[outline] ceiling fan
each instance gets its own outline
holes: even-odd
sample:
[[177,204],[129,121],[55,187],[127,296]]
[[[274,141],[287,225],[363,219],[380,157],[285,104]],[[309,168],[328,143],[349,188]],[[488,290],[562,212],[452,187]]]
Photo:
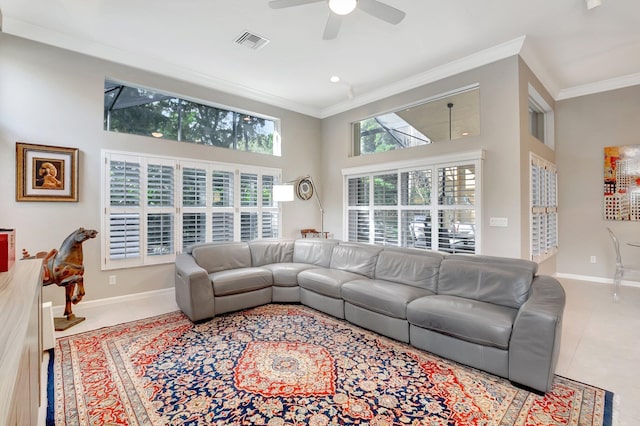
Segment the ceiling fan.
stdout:
[[367,13],[388,23],[395,25],[401,22],[405,16],[405,12],[381,2],[377,0],[273,0],[269,2],[269,6],[274,9],[286,8],[320,2],[327,2],[330,10],[329,16],[324,30],[323,37],[324,40],[330,40],[336,38],[342,22],[342,16],[347,15],[357,8]]

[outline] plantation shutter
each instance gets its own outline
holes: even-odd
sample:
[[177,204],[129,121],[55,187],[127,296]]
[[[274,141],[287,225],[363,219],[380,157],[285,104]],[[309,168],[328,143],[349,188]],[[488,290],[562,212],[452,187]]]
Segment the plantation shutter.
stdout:
[[396,172],[395,174],[374,175],[373,180],[373,197],[375,206],[396,206],[398,202],[398,176]]
[[475,253],[476,211],[475,204],[476,182],[476,173],[474,163],[437,168],[438,184],[438,191],[437,195],[438,205],[438,227],[437,250],[453,253]]
[[240,173],[240,201],[241,210],[240,217],[240,241],[249,241],[258,237],[259,233],[258,208],[259,197],[258,190],[258,174],[248,173]]
[[351,177],[347,179],[347,196],[348,200],[347,231],[347,237],[348,241],[361,242],[369,242],[370,235],[369,228],[370,226],[369,219],[370,181],[369,176],[363,176],[359,177]]
[[211,240],[215,242],[234,241],[235,218],[234,209],[234,172],[230,170],[214,170],[212,173],[212,236]]
[[230,212],[214,212],[212,215],[212,241],[217,242],[230,241],[234,241],[234,213]]
[[226,241],[247,241],[258,238],[276,238],[280,236],[280,207],[273,199],[273,185],[280,180],[280,172],[276,169],[199,161],[189,161],[172,158],[103,151],[104,166],[102,192],[104,211],[102,226],[103,243],[102,248],[102,265],[104,269],[147,265],[172,262],[177,254],[193,244]]
[[105,159],[108,190],[108,197],[105,213],[107,217],[106,226],[107,242],[107,248],[103,263],[107,265],[117,262],[127,265],[136,265],[141,263],[141,236],[143,231],[141,227],[142,206],[141,201],[141,159],[134,156],[113,155]]
[[373,241],[375,244],[394,245],[398,245],[398,172],[390,174],[376,175],[373,176],[373,198],[374,204],[373,221],[374,237]]
[[401,195],[400,206],[401,214],[400,222],[401,238],[400,245],[407,247],[431,248],[431,212],[423,207],[432,205],[432,180],[433,170],[430,168],[426,169],[403,171],[400,175],[400,187]]
[[398,214],[397,210],[376,210],[374,213],[374,230],[375,234],[374,241],[375,244],[398,245]]
[[165,256],[173,256],[175,252],[175,177],[176,166],[174,161],[153,158],[149,160],[147,168],[147,247],[146,254],[151,257],[149,263],[156,263],[158,258]]
[[377,171],[372,167],[366,166],[343,170],[345,186],[345,236],[350,241],[438,250],[456,253],[475,253],[478,234],[476,228],[479,212],[476,202],[480,189],[477,175],[480,171],[482,152],[471,152],[463,155],[456,155],[454,161],[448,158],[440,163],[427,164],[410,161],[399,163],[405,167]]
[[240,216],[241,237],[240,238],[241,241],[249,241],[257,238],[259,234],[258,231],[258,216],[257,212],[242,212]]
[[209,213],[207,203],[207,181],[208,169],[206,164],[188,163],[183,163],[181,168],[182,172],[182,180],[181,184],[182,196],[182,250],[185,250],[188,246],[199,243],[203,243],[207,241],[207,217]]
[[531,210],[531,227],[530,231],[531,249],[531,260],[536,261],[542,261],[556,252],[558,247],[557,210],[557,173],[554,165],[541,158],[531,154],[530,175],[531,197],[530,196]]
[[262,193],[262,197],[261,201],[262,205],[261,228],[262,238],[276,238],[279,234],[279,210],[277,204],[273,199],[273,186],[276,181],[276,176],[270,175],[261,175],[262,183],[261,187]]

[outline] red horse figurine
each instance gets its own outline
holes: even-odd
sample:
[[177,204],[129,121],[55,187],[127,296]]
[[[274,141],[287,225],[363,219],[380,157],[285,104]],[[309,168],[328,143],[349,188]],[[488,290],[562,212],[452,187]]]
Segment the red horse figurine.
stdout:
[[[76,304],[81,301],[85,293],[83,281],[83,276],[84,272],[82,243],[88,239],[95,238],[98,232],[94,230],[79,228],[68,236],[61,245],[59,250],[53,249],[44,257],[43,266],[43,286],[55,284],[61,287],[65,287],[66,301],[64,314],[69,321],[75,316],[72,313],[72,303]],[[76,285],[78,290],[75,295]]]

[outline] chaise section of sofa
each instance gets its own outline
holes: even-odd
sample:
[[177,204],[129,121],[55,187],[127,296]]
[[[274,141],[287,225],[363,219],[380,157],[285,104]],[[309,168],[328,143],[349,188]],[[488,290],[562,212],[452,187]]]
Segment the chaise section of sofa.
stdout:
[[[565,300],[564,292],[557,280],[547,276],[543,281],[544,285],[539,283],[540,277],[536,276],[537,264],[526,260],[474,255],[449,255],[441,262],[436,294],[414,300],[407,306],[407,318],[410,324],[410,340],[412,345],[439,355],[512,380],[525,386],[545,392],[549,390],[554,371],[561,329],[560,323]],[[554,300],[547,312],[539,312],[541,293]],[[532,330],[540,326],[546,331]],[[537,313],[533,314],[525,313],[532,310]],[[545,353],[541,357],[535,353]],[[546,326],[543,317],[548,321]]]

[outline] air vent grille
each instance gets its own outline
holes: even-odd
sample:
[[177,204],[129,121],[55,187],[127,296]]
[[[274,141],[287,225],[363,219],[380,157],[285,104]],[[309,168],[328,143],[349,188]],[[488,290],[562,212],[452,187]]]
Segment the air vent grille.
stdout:
[[235,42],[242,45],[246,46],[254,50],[258,50],[265,46],[270,40],[263,37],[254,33],[248,32],[250,31],[246,31],[236,38]]

